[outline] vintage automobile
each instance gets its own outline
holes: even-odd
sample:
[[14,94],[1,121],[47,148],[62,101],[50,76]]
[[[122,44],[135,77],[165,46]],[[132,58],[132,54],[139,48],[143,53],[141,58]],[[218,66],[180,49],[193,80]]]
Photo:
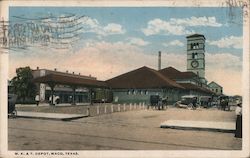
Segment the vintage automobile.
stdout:
[[195,108],[199,105],[198,101],[198,97],[194,95],[185,95],[187,96],[182,96],[180,101],[176,102],[176,107],[182,108],[193,109],[197,109]]
[[200,96],[200,97],[199,101],[201,106],[205,108],[207,108],[211,107],[212,99],[212,97],[210,96]]
[[17,113],[15,106],[16,101],[17,97],[17,95],[13,94],[8,94],[8,118],[9,116],[16,117]]
[[219,97],[220,106],[221,110],[228,111],[230,111],[229,98],[228,96],[223,95]]
[[163,110],[164,109],[164,105],[165,107],[167,104],[167,97],[163,98],[158,95],[151,95],[150,98],[150,105],[155,107],[155,108],[159,110]]

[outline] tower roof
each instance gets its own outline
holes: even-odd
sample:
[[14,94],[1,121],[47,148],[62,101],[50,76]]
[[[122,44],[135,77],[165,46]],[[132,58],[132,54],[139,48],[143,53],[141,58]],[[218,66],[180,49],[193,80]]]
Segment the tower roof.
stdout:
[[193,35],[186,36],[186,38],[199,37],[204,37],[202,38],[206,39],[204,35],[200,34],[191,34]]

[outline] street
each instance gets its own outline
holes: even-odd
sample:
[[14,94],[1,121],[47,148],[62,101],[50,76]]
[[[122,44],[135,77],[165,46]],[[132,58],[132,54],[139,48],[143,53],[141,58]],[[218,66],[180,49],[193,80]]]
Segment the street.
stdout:
[[161,122],[172,119],[179,120],[221,121],[234,122],[235,118],[234,111],[227,112],[214,109],[206,109],[192,110],[172,108],[163,111],[153,110],[143,110],[120,112],[110,114],[106,114],[69,121],[60,121],[22,118],[14,118],[8,119],[8,134],[9,150],[192,150],[190,149],[199,150],[240,150],[242,146],[242,140],[234,137],[234,133],[228,133],[204,131],[186,130],[166,129],[160,128]]

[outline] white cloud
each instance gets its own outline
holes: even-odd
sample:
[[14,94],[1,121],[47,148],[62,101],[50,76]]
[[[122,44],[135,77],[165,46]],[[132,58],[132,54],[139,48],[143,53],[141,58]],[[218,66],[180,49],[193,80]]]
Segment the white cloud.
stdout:
[[168,43],[163,43],[163,45],[167,47],[170,46],[180,46],[180,47],[184,46],[184,43],[178,40],[174,40]]
[[89,27],[90,28],[97,28],[99,25],[99,23],[97,19],[93,19],[88,17],[84,17],[82,22],[84,25]]
[[206,64],[210,66],[209,67],[214,69],[218,68],[223,69],[231,69],[236,70],[236,71],[241,69],[242,67],[242,62],[239,56],[236,56],[229,53],[220,52],[220,53],[213,54],[209,53],[206,53]]
[[170,23],[174,25],[195,26],[205,26],[216,27],[220,27],[223,25],[217,22],[215,17],[193,17],[193,16],[190,18],[186,18],[180,19],[172,18],[170,19]]
[[214,45],[220,48],[230,48],[241,49],[243,46],[243,40],[242,36],[236,37],[238,36],[231,36],[229,37],[224,37],[218,40],[213,41],[209,41],[208,39],[207,43],[210,45]]
[[151,43],[143,40],[144,39],[138,38],[133,38],[135,37],[131,38],[133,37],[127,39],[127,40],[129,44],[140,46],[145,46],[149,44]]
[[242,94],[241,88],[242,84],[241,80],[242,70],[242,62],[239,57],[228,53],[219,53],[215,54],[207,53],[206,56],[206,76],[209,81],[214,81],[223,86],[224,90],[225,93],[229,95]]
[[158,18],[148,21],[147,28],[143,28],[142,31],[146,36],[160,34],[164,34],[169,35],[167,34],[179,35],[183,35],[192,34],[195,32],[186,28],[188,27],[207,27],[205,26],[214,27],[220,27],[223,25],[220,23],[218,23],[215,17],[196,17],[192,16],[191,18],[172,18],[168,21],[165,21]]
[[104,34],[109,34],[107,35],[116,34],[124,34],[125,32],[125,31],[122,27],[121,25],[113,23],[111,23],[109,24],[103,28]]
[[157,18],[158,19],[154,19],[148,22],[147,27],[148,28],[143,28],[142,31],[146,36],[160,34],[165,34],[165,35],[169,34],[178,35],[182,35],[191,34],[192,32],[185,29],[185,27],[171,24],[170,22],[162,20]]
[[85,17],[81,22],[82,22],[83,28],[84,29],[83,32],[92,32],[102,36],[105,36],[117,34],[124,34],[126,32],[125,29],[123,29],[122,25],[114,23],[110,23],[105,26],[100,24],[97,19],[93,19],[89,17]]

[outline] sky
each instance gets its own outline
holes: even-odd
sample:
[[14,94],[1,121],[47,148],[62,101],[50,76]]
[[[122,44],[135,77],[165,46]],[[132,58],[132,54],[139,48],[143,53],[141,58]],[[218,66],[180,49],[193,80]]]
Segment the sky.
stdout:
[[[214,81],[223,86],[225,94],[230,95],[242,94],[241,85],[243,46],[242,36],[243,36],[241,9],[235,8],[229,11],[227,8],[215,7],[212,8],[182,7],[80,7],[10,7],[9,12],[9,20],[13,23],[38,22],[37,19],[42,19],[54,26],[59,26],[55,23],[64,18],[70,21],[75,18],[77,22],[71,25],[67,25],[66,31],[70,32],[73,37],[69,44],[60,44],[68,42],[68,38],[62,40],[55,46],[43,46],[34,44],[25,49],[10,50],[9,65],[9,78],[11,79],[15,74],[15,69],[24,66],[29,66],[34,69],[37,67],[51,69],[57,68],[58,71],[66,71],[95,76],[97,79],[104,80],[108,79],[143,66],[147,66],[152,68],[157,69],[158,50],[162,52],[162,68],[170,66],[174,67],[182,71],[186,71],[186,36],[196,33],[204,35],[206,39],[205,54],[206,67],[205,76],[209,82]],[[50,37],[57,37],[58,35],[50,33]],[[52,38],[50,41],[57,42]],[[63,45],[67,47],[62,49]]]

